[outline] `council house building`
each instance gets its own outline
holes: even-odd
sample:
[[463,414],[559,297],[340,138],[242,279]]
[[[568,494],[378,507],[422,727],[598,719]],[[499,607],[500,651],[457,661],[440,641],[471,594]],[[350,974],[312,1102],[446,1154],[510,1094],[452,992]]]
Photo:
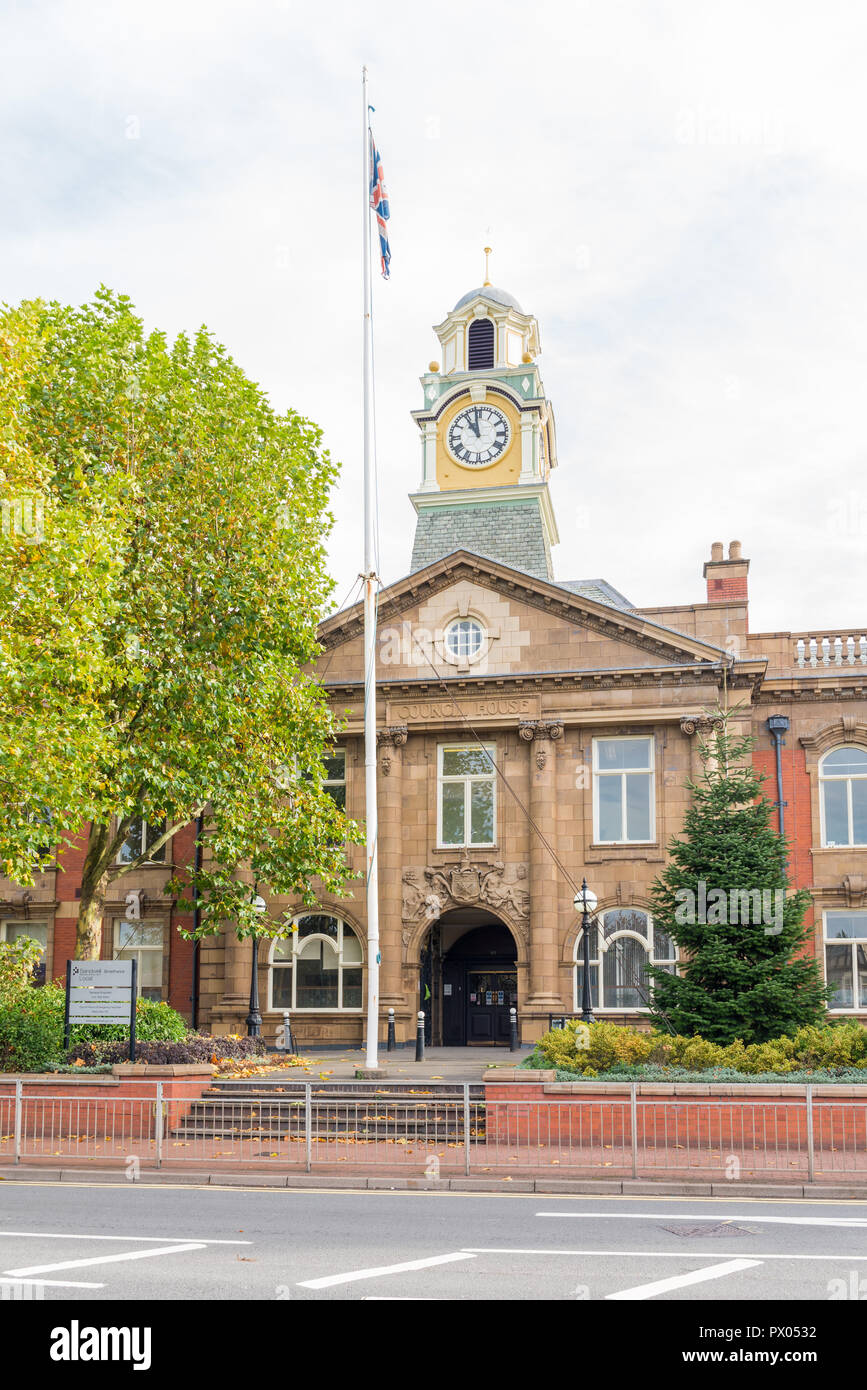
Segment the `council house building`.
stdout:
[[[585,879],[599,899],[598,924],[590,936],[591,987],[596,1015],[634,1024],[647,1018],[646,962],[676,969],[675,943],[654,925],[648,896],[688,804],[687,778],[699,771],[698,747],[719,707],[737,706],[732,729],[755,737],[754,759],[790,844],[790,881],[813,894],[813,945],[831,989],[830,1015],[867,1018],[867,629],[752,633],[748,621],[748,561],[739,542],[710,544],[703,565],[703,590],[679,605],[659,607],[616,589],[617,575],[556,580],[551,561],[559,537],[549,484],[558,462],[554,414],[541,377],[539,324],[511,295],[487,283],[462,296],[435,329],[440,353],[422,376],[416,420],[420,445],[411,572],[382,589],[379,606],[377,708],[382,1037],[392,1007],[399,1041],[410,1041],[423,1008],[429,1043],[461,1046],[506,1044],[510,1007],[517,1007],[523,1041],[539,1038],[553,1016],[578,1011],[581,994],[581,934],[571,886]],[[259,978],[265,1037],[272,1040],[287,1008],[300,1046],[358,1047],[363,1041],[367,949],[363,882],[356,880],[340,898],[322,893],[314,910],[280,900],[296,917],[292,937],[262,946]],[[252,951],[230,929],[193,949],[174,929],[183,919],[161,889],[174,867],[164,857],[122,880],[118,893],[141,892],[144,912],[134,931],[123,927],[123,901],[110,905],[103,927],[103,955],[138,953],[142,986],[216,1033],[245,1031]],[[324,619],[316,668],[343,728],[328,762],[329,789],[353,818],[364,820],[362,608],[359,603]],[[26,892],[0,881],[0,933],[38,935],[50,975],[61,977],[74,942],[76,865],[73,854]],[[189,863],[193,828],[167,855]],[[353,869],[364,865],[363,846],[346,849]],[[146,844],[150,828],[139,826],[137,845]]]

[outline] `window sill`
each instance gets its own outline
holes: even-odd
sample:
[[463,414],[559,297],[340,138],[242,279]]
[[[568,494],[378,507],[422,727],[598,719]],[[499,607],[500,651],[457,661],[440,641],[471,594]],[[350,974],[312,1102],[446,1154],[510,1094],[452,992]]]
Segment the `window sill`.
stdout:
[[649,862],[661,861],[664,857],[661,845],[657,840],[648,842],[614,842],[607,844],[603,842],[593,842],[588,846],[585,857],[587,862],[599,862],[605,859],[642,859]]
[[[593,1006],[592,1011],[595,1016],[600,1016],[613,1017],[618,1016],[623,1017],[636,1014],[647,1015],[651,1013],[650,1007],[646,1006],[599,1007]],[[574,1012],[580,1015],[581,1009],[580,1001],[576,1006]]]
[[[175,866],[174,862],[160,861],[144,861],[138,865],[136,869],[129,871],[136,872],[146,869],[174,870]],[[130,865],[125,861],[116,861],[115,866],[119,869],[130,869]]]
[[455,845],[446,845],[438,844],[432,847],[432,853],[453,855],[457,853],[465,855],[477,852],[489,853],[498,850],[499,846],[495,843],[489,844]]
[[863,853],[867,852],[867,845],[861,843],[854,845],[823,845],[812,847],[812,854],[835,853]]
[[286,1006],[282,1007],[272,1005],[265,1010],[265,1014],[277,1017],[282,1017],[283,1013],[288,1012],[293,1015],[302,1015],[306,1017],[322,1016],[335,1017],[352,1016],[356,1017],[364,1015],[365,1011],[363,1007],[351,1008],[326,1007],[318,1008],[309,1008]]

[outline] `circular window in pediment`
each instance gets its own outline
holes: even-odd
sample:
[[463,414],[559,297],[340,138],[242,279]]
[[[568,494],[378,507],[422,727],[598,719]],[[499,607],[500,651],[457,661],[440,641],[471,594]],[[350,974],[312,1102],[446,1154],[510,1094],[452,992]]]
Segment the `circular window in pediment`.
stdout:
[[484,630],[479,622],[473,619],[467,618],[454,621],[447,628],[445,634],[445,643],[446,651],[450,657],[459,662],[471,662],[481,653],[484,643]]

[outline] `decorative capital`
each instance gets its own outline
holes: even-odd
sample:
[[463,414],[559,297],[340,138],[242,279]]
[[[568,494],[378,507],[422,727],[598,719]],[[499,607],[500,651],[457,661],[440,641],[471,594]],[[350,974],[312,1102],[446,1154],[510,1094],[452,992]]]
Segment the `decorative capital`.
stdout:
[[561,739],[564,733],[564,725],[562,720],[534,720],[530,721],[519,721],[519,737],[528,742],[535,740],[550,740],[555,741]]
[[701,715],[682,716],[680,720],[680,729],[690,737],[697,733],[702,736],[706,736],[712,732],[722,730],[724,726],[724,719],[720,716]]
[[399,747],[405,745],[407,741],[408,731],[407,724],[387,726],[377,731],[376,738],[378,747]]

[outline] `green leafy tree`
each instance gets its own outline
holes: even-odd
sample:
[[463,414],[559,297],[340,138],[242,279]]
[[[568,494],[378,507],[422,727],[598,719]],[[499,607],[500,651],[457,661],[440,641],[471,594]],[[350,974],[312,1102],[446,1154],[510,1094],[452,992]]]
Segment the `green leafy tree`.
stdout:
[[[82,777],[82,768],[94,764],[107,752],[108,730],[99,706],[114,676],[103,636],[116,607],[114,594],[122,563],[122,529],[117,477],[102,476],[96,490],[86,484],[83,453],[74,440],[62,477],[52,458],[56,443],[44,446],[33,425],[48,388],[43,363],[51,326],[39,304],[27,303],[0,315],[0,648],[0,872],[21,883],[31,883],[33,870],[49,854],[52,840],[87,817],[98,805]],[[57,825],[49,830],[49,807]]]
[[[3,498],[31,489],[41,500],[42,527],[36,535],[0,537],[0,597],[5,623],[0,651],[0,869],[25,885],[47,857],[46,838],[61,847],[87,835],[75,955],[96,957],[108,887],[172,841],[182,827],[202,816],[208,859],[197,883],[204,926],[250,902],[237,879],[248,872],[274,892],[311,898],[313,880],[336,892],[347,882],[345,843],[358,835],[323,787],[323,757],[336,735],[324,691],[304,670],[317,654],[316,626],[330,591],[323,544],[330,522],[326,501],[336,473],[316,427],[290,411],[280,415],[206,330],[168,342],[160,332],[146,333],[128,298],[103,289],[83,307],[30,303],[0,314],[0,343],[11,372],[0,405]],[[143,854],[121,865],[118,853],[141,820],[156,828]]]
[[651,896],[655,928],[670,934],[680,948],[681,964],[677,975],[652,966],[654,1014],[678,1033],[698,1034],[714,1043],[759,1043],[823,1019],[826,995],[816,959],[805,953],[811,936],[803,918],[812,901],[807,890],[788,892],[787,843],[772,826],[773,807],[761,790],[764,777],[754,771],[749,756],[755,740],[729,733],[730,714],[717,713],[722,725],[701,748],[703,771],[698,783],[687,782],[693,800],[685,816],[683,836],[669,844],[670,860],[654,884]]

